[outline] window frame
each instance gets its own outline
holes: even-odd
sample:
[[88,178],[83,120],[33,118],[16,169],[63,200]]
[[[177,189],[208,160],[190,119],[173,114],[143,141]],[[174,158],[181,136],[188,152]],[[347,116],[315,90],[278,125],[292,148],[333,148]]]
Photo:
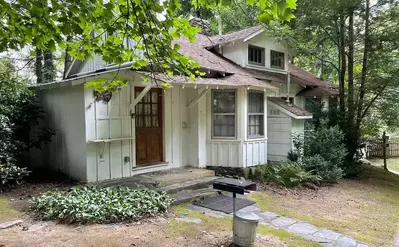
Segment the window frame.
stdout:
[[[285,68],[285,53],[280,51],[272,50],[270,50],[270,68],[284,70]],[[272,53],[282,54],[282,64],[281,68],[280,66],[273,65],[273,59],[274,59],[273,55],[275,55]]]
[[[265,138],[265,94],[263,91],[253,90],[248,90],[247,95],[247,122],[246,126],[247,130],[247,139],[258,139]],[[249,120],[250,116],[262,116],[263,121],[261,122],[263,123],[262,130],[263,134],[261,135],[250,135],[249,132]],[[263,112],[261,113],[250,113],[249,108],[250,106],[249,101],[250,97],[248,96],[252,93],[261,94],[262,96],[263,102],[262,100],[263,106],[262,105]]]
[[[248,54],[247,58],[248,62],[248,64],[260,66],[265,66],[265,48],[249,44],[248,43],[248,48],[247,50]],[[255,49],[260,50],[261,54],[261,63],[256,62],[254,61],[250,61],[250,53],[251,49]]]
[[[218,139],[216,140],[226,139],[230,140],[233,139],[237,139],[237,113],[238,115],[237,106],[237,90],[235,89],[225,89],[223,90],[219,89],[212,89],[211,92],[211,139]],[[235,101],[234,113],[214,113],[213,100],[214,102],[214,93],[216,92],[224,92],[228,93],[230,92],[234,92],[234,103]],[[215,115],[222,116],[229,116],[234,115],[234,136],[215,136],[214,130],[215,131],[214,121],[214,117]]]

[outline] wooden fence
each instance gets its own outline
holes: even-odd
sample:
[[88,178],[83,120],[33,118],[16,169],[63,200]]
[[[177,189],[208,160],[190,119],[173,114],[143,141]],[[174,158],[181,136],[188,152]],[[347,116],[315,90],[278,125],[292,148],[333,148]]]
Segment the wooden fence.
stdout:
[[[383,139],[381,138],[377,138],[379,139],[374,139],[369,142],[368,149],[368,153],[369,157],[374,157],[383,158]],[[399,137],[389,137],[387,140],[387,157],[399,157]]]

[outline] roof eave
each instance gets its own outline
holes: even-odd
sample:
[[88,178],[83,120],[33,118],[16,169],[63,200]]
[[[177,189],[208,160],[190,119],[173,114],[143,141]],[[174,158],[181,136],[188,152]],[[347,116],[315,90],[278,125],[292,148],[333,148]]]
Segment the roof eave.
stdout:
[[313,117],[312,115],[304,116],[300,116],[293,113],[284,108],[277,104],[269,100],[268,99],[268,103],[271,103],[272,106],[278,109],[282,112],[291,117],[295,119],[301,120],[312,119]]

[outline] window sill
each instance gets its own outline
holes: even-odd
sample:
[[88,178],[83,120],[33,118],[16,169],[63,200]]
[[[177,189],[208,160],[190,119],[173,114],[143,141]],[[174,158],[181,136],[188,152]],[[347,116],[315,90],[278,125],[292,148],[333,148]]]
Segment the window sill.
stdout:
[[261,70],[266,71],[274,72],[283,74],[287,74],[287,71],[284,69],[266,68],[268,67],[253,64],[247,63],[246,62],[245,67],[247,67],[248,68]]
[[253,142],[263,141],[267,141],[269,139],[266,137],[258,137],[256,138],[249,138],[245,140],[246,143]]
[[213,139],[207,140],[207,143],[211,143],[226,142],[231,142],[238,143],[242,141],[238,139],[228,139],[224,138],[222,139]]

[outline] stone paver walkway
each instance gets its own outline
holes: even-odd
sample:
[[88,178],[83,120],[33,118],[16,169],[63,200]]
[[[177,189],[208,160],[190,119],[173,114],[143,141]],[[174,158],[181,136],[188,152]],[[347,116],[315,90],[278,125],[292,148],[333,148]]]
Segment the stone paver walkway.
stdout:
[[[351,237],[323,228],[318,227],[306,222],[301,221],[294,219],[281,216],[271,212],[262,212],[257,206],[253,205],[239,210],[240,211],[251,212],[257,214],[260,218],[259,224],[262,225],[273,228],[282,229],[286,231],[302,237],[309,240],[320,243],[324,246],[329,247],[371,247],[371,245],[367,245],[363,243],[357,241]],[[189,205],[187,209],[193,210],[200,211],[206,215],[212,217],[232,217],[232,214],[227,214],[220,212],[215,211],[205,208],[193,205]]]

